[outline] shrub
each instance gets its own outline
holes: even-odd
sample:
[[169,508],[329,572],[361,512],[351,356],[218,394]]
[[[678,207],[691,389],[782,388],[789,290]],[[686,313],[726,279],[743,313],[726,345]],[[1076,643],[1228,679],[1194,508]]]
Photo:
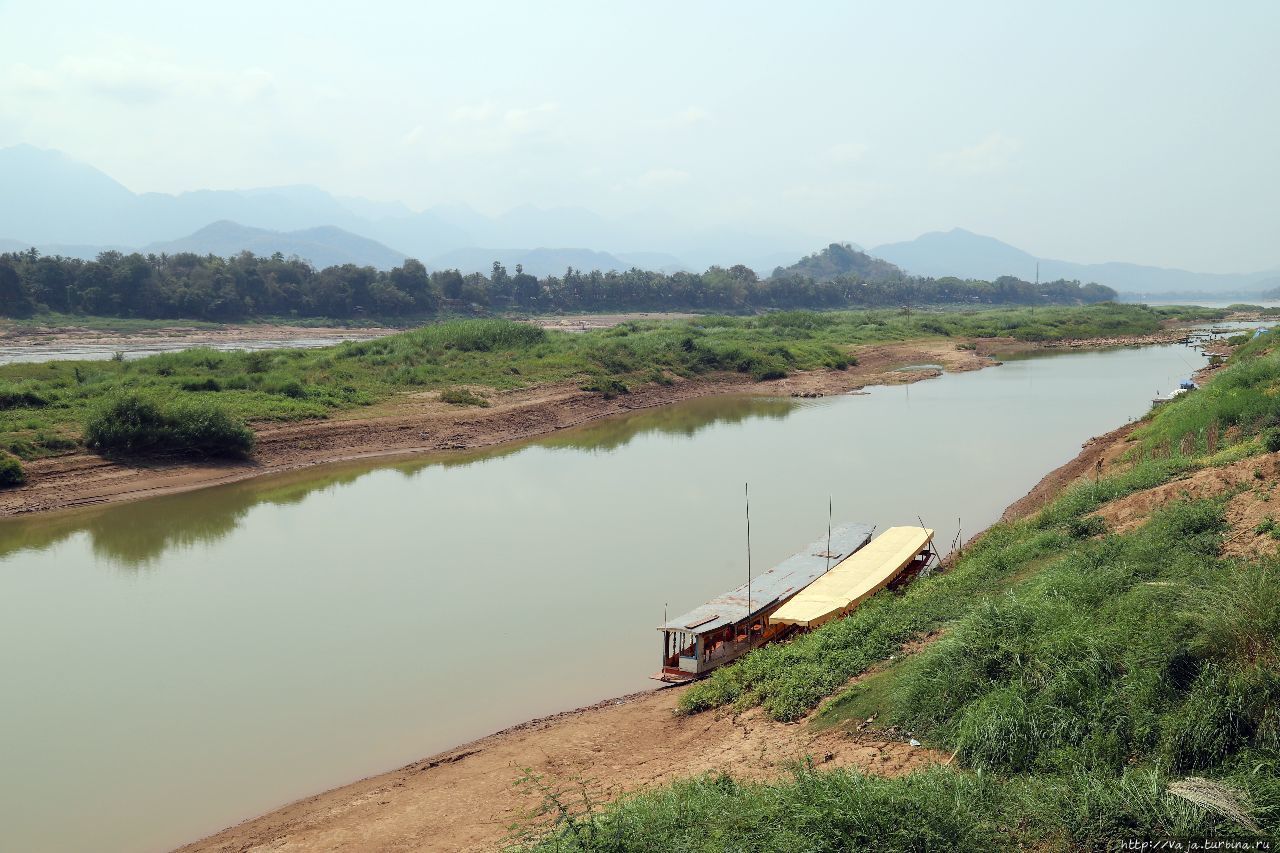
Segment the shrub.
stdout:
[[246,352],[244,358],[245,368],[247,372],[253,374],[266,372],[270,366],[272,358],[271,352],[263,351],[253,351],[251,352]]
[[1272,428],[1265,432],[1263,442],[1265,447],[1268,452],[1275,452],[1280,451],[1280,428]]
[[753,377],[757,381],[771,381],[786,378],[788,374],[786,370],[776,365],[763,364],[753,368],[751,372]]
[[1097,516],[1090,515],[1071,519],[1068,523],[1068,534],[1074,538],[1081,539],[1103,534],[1106,532],[1106,525],[1103,519]]
[[47,405],[49,401],[46,397],[32,390],[9,387],[0,389],[0,410],[28,407],[33,408]]
[[489,401],[467,389],[460,388],[447,388],[441,391],[440,396],[441,401],[447,403],[455,405],[467,405],[483,407],[490,407]]
[[621,381],[610,377],[595,377],[589,382],[582,385],[581,390],[601,393],[605,399],[612,399],[622,394],[630,394],[628,386]]
[[139,455],[154,453],[174,453],[207,456],[245,456],[253,450],[255,436],[246,425],[215,403],[204,401],[163,402],[159,399],[130,391],[111,397],[92,411],[85,424],[84,435],[86,445],[100,451]]
[[[546,338],[546,331],[540,327],[508,320],[464,320],[443,323],[425,327],[413,333],[411,337],[415,344],[422,348],[438,347],[466,352],[482,352],[521,349],[543,342]],[[358,352],[361,345],[352,345],[347,352]]]
[[7,453],[0,451],[0,488],[10,487],[20,485],[26,482],[26,473],[20,461]]
[[307,396],[307,390],[297,378],[289,378],[275,377],[263,383],[263,389],[269,393],[281,395],[293,399],[301,399]]

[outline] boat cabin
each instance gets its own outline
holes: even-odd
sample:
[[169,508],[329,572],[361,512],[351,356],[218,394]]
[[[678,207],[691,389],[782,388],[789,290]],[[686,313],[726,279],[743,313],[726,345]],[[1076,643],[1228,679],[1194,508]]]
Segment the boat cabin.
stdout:
[[752,578],[750,583],[720,595],[657,628],[662,634],[662,668],[653,678],[664,681],[683,681],[695,679],[715,668],[736,659],[752,649],[790,632],[790,627],[771,624],[769,617],[776,609],[870,541],[874,527],[865,524],[847,523],[831,529],[830,537],[824,537],[776,566]]

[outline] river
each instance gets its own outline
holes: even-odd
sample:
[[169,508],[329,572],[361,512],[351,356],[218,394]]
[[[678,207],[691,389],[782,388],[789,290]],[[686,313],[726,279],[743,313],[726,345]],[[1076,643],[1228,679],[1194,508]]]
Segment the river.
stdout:
[[1145,413],[1152,398],[1205,363],[1200,353],[1179,345],[1029,357],[986,370],[818,400],[712,398],[610,420],[517,446],[388,464],[331,467],[84,512],[0,522],[0,850],[162,850],[308,794],[398,765],[533,717],[644,688],[658,664],[660,621],[746,579],[742,483],[751,482],[753,563],[759,572],[825,531],[829,495],[838,520],[934,526],[941,547],[983,528],[1088,439]]
[[373,339],[386,333],[344,333],[340,335],[322,334],[274,338],[270,337],[230,336],[225,339],[160,334],[144,338],[124,338],[105,343],[94,343],[88,333],[79,341],[55,340],[47,342],[0,345],[0,364],[21,363],[41,363],[60,360],[103,361],[119,358],[130,361],[164,353],[200,348],[222,351],[251,351],[290,348],[314,348],[330,346],[347,341],[359,341]]

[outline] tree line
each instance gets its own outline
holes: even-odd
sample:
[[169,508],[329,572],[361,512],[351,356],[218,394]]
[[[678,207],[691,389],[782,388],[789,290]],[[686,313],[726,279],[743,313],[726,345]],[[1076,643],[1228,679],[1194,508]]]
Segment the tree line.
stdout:
[[813,309],[900,306],[906,304],[1079,304],[1113,300],[1117,293],[1108,287],[1065,280],[1034,284],[1007,275],[993,281],[913,277],[898,271],[869,277],[854,271],[826,279],[780,269],[764,280],[746,266],[714,267],[702,273],[631,270],[625,272],[568,270],[561,276],[534,277],[517,265],[512,273],[496,261],[489,275],[451,270],[429,271],[416,259],[386,271],[350,264],[317,269],[305,261],[276,254],[266,258],[247,252],[228,258],[187,253],[150,255],[103,252],[93,261],[45,255],[33,250],[0,254],[0,315],[19,317],[44,312],[135,318],[183,318],[230,321],[259,317],[393,318],[482,311],[546,312],[676,310],[734,313],[773,309]]

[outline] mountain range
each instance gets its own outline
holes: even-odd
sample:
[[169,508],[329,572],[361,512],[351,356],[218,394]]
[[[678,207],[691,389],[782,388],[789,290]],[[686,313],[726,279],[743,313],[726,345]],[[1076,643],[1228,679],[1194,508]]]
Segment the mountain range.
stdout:
[[[37,247],[44,253],[91,258],[106,249],[229,255],[244,250],[300,256],[319,266],[349,263],[389,268],[412,256],[432,267],[487,272],[495,260],[540,276],[562,273],[566,267],[607,270],[637,267],[668,272],[744,264],[762,275],[791,265],[818,241],[796,233],[757,234],[730,227],[691,228],[658,211],[612,220],[580,207],[541,208],[525,205],[490,217],[464,205],[439,205],[416,213],[402,204],[340,196],[306,185],[234,190],[200,190],[175,194],[135,193],[97,169],[56,151],[20,145],[0,150],[0,251]],[[916,275],[990,279],[1009,274],[1027,280],[1049,280],[1060,278],[1094,281],[1131,294],[1249,295],[1280,285],[1280,269],[1238,274],[1214,274],[1124,263],[1084,264],[1038,257],[996,239],[957,228],[875,248],[868,253]]]
[[[426,261],[458,250],[485,247],[507,258],[545,246],[559,253],[554,272],[564,272],[560,262],[589,269],[594,252],[605,251],[622,261],[625,256],[644,259],[646,266],[700,269],[716,264],[744,263],[766,270],[799,257],[809,242],[796,233],[761,234],[723,227],[692,228],[659,211],[612,220],[580,207],[539,208],[527,204],[491,217],[463,205],[441,205],[415,212],[400,204],[337,196],[312,186],[286,186],[239,190],[201,190],[175,194],[135,193],[97,169],[57,151],[20,145],[0,149],[0,186],[5,191],[0,208],[0,238],[5,246],[78,247],[80,252],[96,247],[137,248],[188,240],[213,223],[231,222],[247,228],[292,234],[328,226],[381,243],[394,252]],[[474,268],[488,270],[495,255]],[[535,254],[530,267],[542,263]]]
[[1041,281],[1064,279],[1098,283],[1132,294],[1169,294],[1194,292],[1222,296],[1253,294],[1280,284],[1280,268],[1251,273],[1231,274],[1201,273],[1177,269],[1116,262],[1095,264],[1084,264],[1039,257],[993,238],[956,228],[946,232],[930,232],[910,241],[887,244],[871,249],[869,254],[890,262],[913,274],[934,277],[951,276],[989,280],[1008,274],[1032,282],[1038,276]]

